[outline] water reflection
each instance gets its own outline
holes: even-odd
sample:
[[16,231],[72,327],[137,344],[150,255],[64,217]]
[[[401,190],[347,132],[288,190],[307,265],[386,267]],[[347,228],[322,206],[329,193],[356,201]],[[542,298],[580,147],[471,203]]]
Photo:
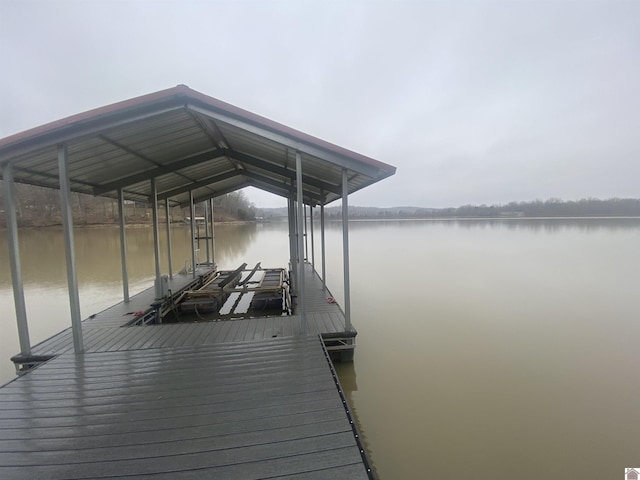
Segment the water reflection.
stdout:
[[335,363],[335,369],[339,377],[339,380],[346,398],[350,406],[350,410],[355,422],[360,435],[360,439],[365,449],[372,469],[377,478],[378,474],[376,467],[375,459],[372,455],[371,447],[368,439],[366,425],[363,424],[358,413],[358,407],[359,401],[356,401],[356,395],[358,390],[356,368],[357,359],[353,362],[339,363]]
[[[359,332],[355,363],[336,366],[380,479],[459,478],[462,472],[475,478],[532,480],[570,478],[596,479],[613,477],[638,459],[638,438],[634,426],[640,424],[640,382],[635,381],[640,360],[637,286],[640,282],[639,219],[537,220],[351,222],[352,319]],[[67,327],[68,313],[60,234],[43,231],[40,238],[23,247],[23,264],[29,272],[28,304],[32,321],[43,332]],[[217,228],[217,261],[225,268],[261,261],[265,267],[286,265],[288,250],[286,223]],[[87,231],[76,248],[90,251],[82,256],[81,300],[84,314],[101,302],[117,300],[120,295],[120,266],[117,233]],[[340,222],[327,222],[327,284],[341,302],[342,283]],[[129,231],[131,263],[153,275],[150,231]],[[5,243],[0,244],[0,306],[3,312],[13,312]],[[175,227],[174,240],[176,263],[190,258],[188,230]],[[15,342],[15,318],[3,316],[3,342]],[[59,279],[58,287],[42,288],[42,279]],[[15,344],[2,343],[2,352],[17,352]],[[319,263],[319,239],[316,235],[316,256]]]
[[[35,285],[42,287],[66,286],[66,266],[64,254],[64,237],[61,229],[26,229],[20,231],[19,240],[23,277],[26,286]],[[113,227],[101,227],[99,228],[79,228],[74,232],[75,250],[79,283],[84,284],[101,284],[105,282],[121,282],[120,244],[119,231]],[[155,269],[153,250],[153,230],[148,227],[132,227],[126,229],[127,241],[128,270],[132,284],[154,276]],[[240,257],[255,240],[257,231],[255,223],[244,225],[221,225],[216,228],[216,257],[222,261],[229,257]],[[188,227],[177,225],[172,228],[172,239],[173,267],[175,272],[191,262],[190,232]],[[10,286],[11,282],[6,232],[0,230],[0,286]],[[168,271],[166,251],[166,232],[161,230],[160,240],[161,256],[161,270]],[[201,261],[206,259],[206,251],[204,241],[200,246],[198,257]]]
[[[417,225],[455,227],[463,229],[497,229],[539,231],[550,233],[566,231],[594,232],[603,230],[610,231],[617,231],[640,230],[640,218],[602,217],[604,218],[529,218],[453,219],[394,220],[364,220],[350,221],[349,226],[350,230],[369,230],[386,229],[392,226],[399,230],[413,230]],[[340,230],[342,227],[340,221],[327,222],[327,230]]]

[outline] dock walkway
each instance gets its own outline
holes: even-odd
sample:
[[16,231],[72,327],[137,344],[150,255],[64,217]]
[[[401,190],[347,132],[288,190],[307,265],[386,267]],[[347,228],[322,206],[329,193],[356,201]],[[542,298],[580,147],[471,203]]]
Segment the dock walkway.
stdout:
[[5,480],[22,479],[148,478],[163,479],[188,479],[205,478],[228,479],[289,478],[308,479],[367,479],[368,475],[358,443],[337,388],[330,363],[318,337],[304,336],[236,344],[162,348],[147,350],[62,355],[0,389],[0,478]]
[[[318,276],[309,265],[306,270],[306,289],[310,307],[307,315],[308,333],[301,332],[299,316],[160,325],[128,326],[131,309],[145,310],[153,300],[153,288],[134,296],[128,304],[120,303],[83,321],[85,354],[75,356],[70,328],[34,347],[32,353],[56,355],[54,359],[0,388],[0,479],[52,479],[122,478],[193,479],[199,478],[234,479],[364,479],[373,477],[321,335],[344,331],[344,317],[338,305],[328,302]],[[190,285],[189,278],[174,277],[174,287]]]

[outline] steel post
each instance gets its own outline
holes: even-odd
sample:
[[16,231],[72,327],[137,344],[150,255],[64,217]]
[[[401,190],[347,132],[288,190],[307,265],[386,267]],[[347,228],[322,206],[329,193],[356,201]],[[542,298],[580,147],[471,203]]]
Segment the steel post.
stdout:
[[345,327],[345,331],[351,331],[351,324],[350,291],[349,253],[348,208],[348,180],[347,169],[342,169],[342,216],[343,238],[343,257],[344,279],[344,297]]
[[68,157],[66,144],[62,144],[57,147],[61,205],[61,210],[64,234],[66,264],[72,331],[75,353],[78,354],[84,351],[80,306],[74,244],[72,209],[70,185],[68,171]]
[[310,217],[309,215],[310,222],[311,244],[311,264],[314,268],[315,270],[315,255],[314,234],[313,212],[313,207],[311,206],[309,207]]
[[288,197],[288,222],[289,244],[290,255],[291,281],[292,281],[291,286],[293,291],[297,291],[297,272],[296,243],[295,220],[295,209],[293,197]]
[[130,301],[128,274],[127,250],[125,216],[124,197],[122,189],[118,189],[118,201],[119,223],[120,242],[121,264],[122,277],[123,297],[125,304]]
[[296,151],[296,176],[297,198],[298,237],[298,280],[299,286],[297,294],[298,305],[300,317],[300,331],[305,336],[307,332],[304,291],[305,287],[304,274],[304,262],[303,258],[304,246],[303,230],[304,226],[304,216],[303,211],[304,205],[302,175],[302,161],[300,152]]
[[210,252],[209,233],[209,225],[208,206],[208,202],[204,200],[203,204],[204,210],[205,235],[206,257],[207,265],[211,262]]
[[321,204],[320,209],[321,236],[321,249],[322,263],[321,268],[323,289],[326,289],[326,259],[325,236],[325,217],[324,204]]
[[215,237],[214,214],[214,200],[212,197],[210,200],[210,212],[211,234],[211,261],[213,266],[215,267]]
[[18,229],[16,211],[16,199],[13,168],[13,164],[9,163],[4,166],[2,172],[5,192],[4,197],[4,205],[7,228],[7,235],[15,310],[20,348],[20,353],[25,356],[31,354],[30,342],[22,276],[19,247]]
[[172,265],[172,249],[171,226],[171,219],[169,199],[165,197],[165,201],[166,223],[167,247],[168,270],[169,278],[171,279],[173,278]]
[[189,192],[190,220],[191,243],[192,263],[192,277],[196,279],[196,256],[195,233],[195,209],[193,193],[191,189]]
[[159,236],[159,226],[157,198],[157,186],[155,177],[150,180],[151,184],[151,198],[152,208],[153,230],[154,251],[155,269],[155,285],[156,289],[155,294],[155,299],[160,299],[163,295],[161,281],[160,255]]
[[304,218],[303,225],[303,231],[305,248],[303,257],[305,261],[308,261],[309,257],[308,233],[307,214],[307,206],[303,205]]

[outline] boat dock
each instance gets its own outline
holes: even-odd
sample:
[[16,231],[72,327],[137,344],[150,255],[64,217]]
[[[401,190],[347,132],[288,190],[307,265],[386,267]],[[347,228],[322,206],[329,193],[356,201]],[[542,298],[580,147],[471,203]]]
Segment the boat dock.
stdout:
[[[306,332],[301,332],[301,319],[299,314],[263,317],[230,319],[225,321],[152,324],[129,326],[134,311],[140,312],[140,316],[153,313],[154,289],[150,288],[132,297],[128,303],[121,302],[99,313],[92,315],[82,321],[85,353],[96,353],[187,346],[198,346],[257,341],[275,338],[304,336],[322,337],[331,352],[341,353],[340,347],[346,347],[345,354],[352,355],[357,331],[352,327],[346,332],[344,314],[339,305],[330,301],[331,293],[323,287],[320,279],[311,265],[305,263]],[[48,358],[74,351],[72,328],[69,328],[31,348],[32,358]],[[170,284],[178,296],[181,290],[188,289],[195,281],[190,275],[175,275]],[[199,267],[199,275],[205,275],[211,269]],[[29,363],[29,359],[13,358],[18,363]]]
[[[4,480],[117,478],[192,479],[368,479],[375,478],[331,361],[353,359],[356,333],[351,321],[348,233],[348,195],[394,174],[395,167],[337,146],[180,85],[173,88],[106,106],[0,139],[0,157],[10,263],[20,352],[12,358],[20,376],[0,388],[0,478]],[[70,328],[36,345],[31,345],[22,277],[15,182],[59,189],[70,309]],[[252,186],[287,199],[289,263],[256,273],[260,264],[247,274],[243,265],[223,278],[215,263],[214,198]],[[103,311],[81,319],[74,245],[72,192],[118,199],[123,301]],[[151,207],[155,270],[154,287],[130,296],[124,201],[146,202]],[[343,306],[338,306],[326,286],[324,206],[338,200],[342,201]],[[189,210],[191,258],[184,261],[184,272],[174,274],[171,241],[171,209]],[[160,205],[164,212],[168,272],[161,272]],[[319,206],[320,246],[317,265],[314,238],[314,210]],[[178,304],[186,298],[183,307],[198,317],[187,319],[178,314]],[[198,311],[216,308],[220,318],[204,318]],[[218,308],[230,298],[234,305],[223,313]],[[252,315],[250,309],[265,311],[263,315]],[[174,312],[172,323],[164,314]]]
[[[305,270],[309,304],[307,334],[301,333],[298,315],[204,322],[128,326],[132,307],[147,312],[154,300],[153,287],[133,296],[128,304],[122,302],[84,320],[85,353],[75,356],[71,328],[31,348],[34,356],[52,358],[38,367],[0,388],[0,479],[26,479],[137,478],[148,476],[155,478],[324,478],[367,479],[373,475],[322,336],[345,336],[343,314],[337,304],[328,302],[318,276],[309,264]],[[177,275],[171,285],[189,288],[193,282],[191,275]]]

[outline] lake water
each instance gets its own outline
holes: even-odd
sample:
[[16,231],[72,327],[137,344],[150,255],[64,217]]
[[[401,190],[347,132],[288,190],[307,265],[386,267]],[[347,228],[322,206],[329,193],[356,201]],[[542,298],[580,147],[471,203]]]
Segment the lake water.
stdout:
[[[518,220],[390,222],[351,222],[352,319],[359,332],[354,364],[338,365],[339,374],[355,412],[380,479],[582,479],[623,478],[624,467],[640,464],[640,219],[564,220]],[[69,325],[62,234],[56,230],[24,230],[20,236],[23,267],[32,344]],[[82,313],[85,318],[121,299],[119,247],[117,228],[78,229],[76,243]],[[234,268],[243,262],[285,267],[289,251],[285,224],[216,226],[217,261],[222,268]],[[18,351],[5,233],[0,231],[0,310],[2,314],[0,381],[11,379],[13,368],[7,358]],[[127,229],[132,291],[149,287],[154,271],[151,228]],[[338,302],[343,302],[340,224],[327,225],[327,282]],[[173,228],[174,268],[179,269],[190,256],[187,228]],[[316,229],[316,264],[320,270],[319,233]]]

